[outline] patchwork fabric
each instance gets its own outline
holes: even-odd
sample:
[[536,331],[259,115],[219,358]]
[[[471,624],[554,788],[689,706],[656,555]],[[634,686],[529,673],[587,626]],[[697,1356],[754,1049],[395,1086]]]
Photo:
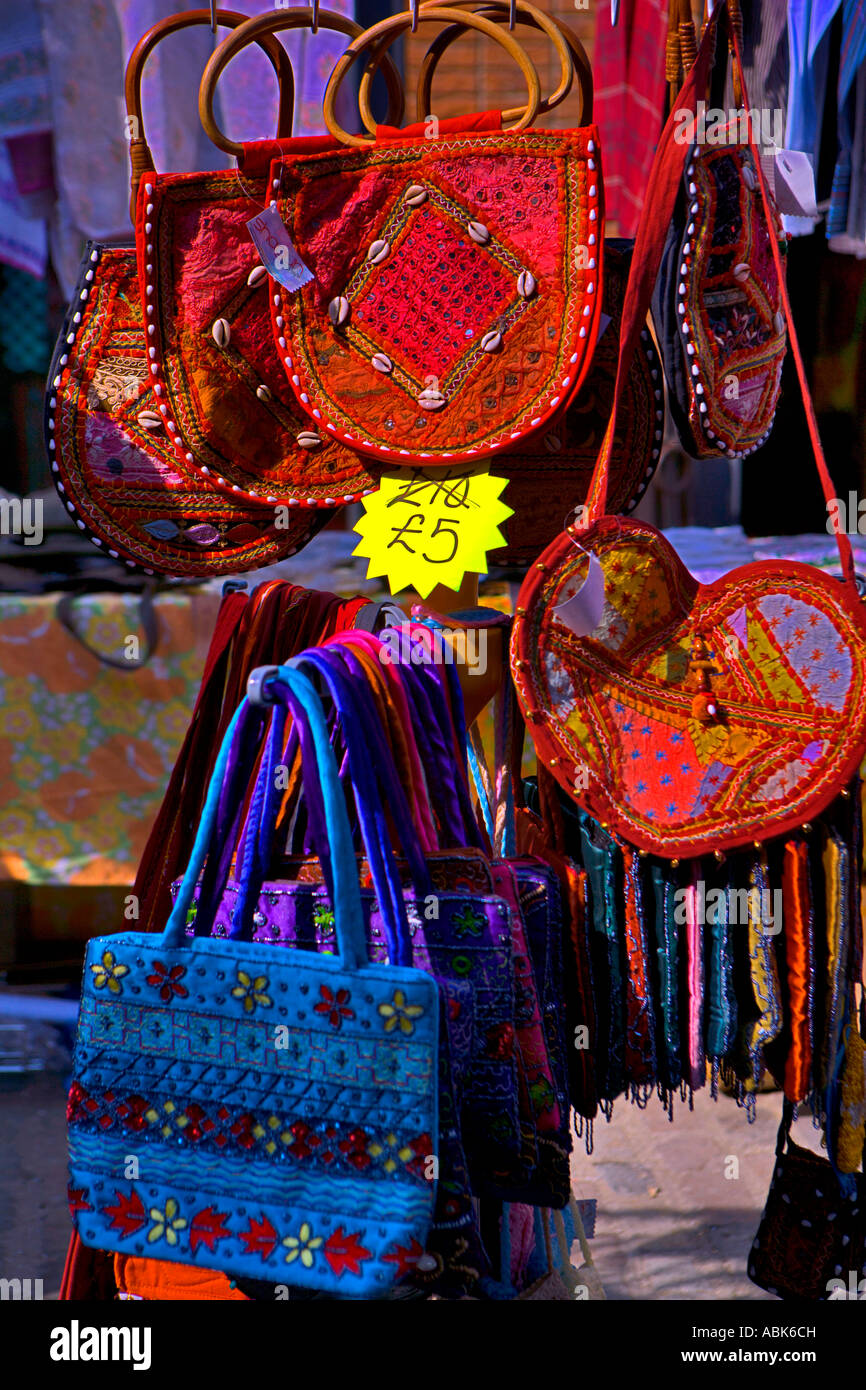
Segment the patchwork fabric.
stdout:
[[355,500],[372,483],[360,459],[324,434],[315,432],[295,402],[270,335],[268,278],[246,225],[266,204],[266,178],[235,170],[202,174],[154,175],[140,185],[136,229],[139,277],[148,307],[148,351],[154,392],[168,405],[166,427],[176,454],[208,478],[221,479],[245,496],[298,507],[330,507]]
[[[491,563],[528,565],[558,535],[570,510],[586,501],[590,481],[611,410],[617,368],[623,298],[631,260],[631,243],[609,239],[605,240],[602,312],[611,322],[601,329],[588,376],[574,401],[550,423],[549,428],[516,443],[494,461],[493,473],[510,479],[502,499],[515,513],[500,525],[507,544],[490,555]],[[613,514],[630,513],[644,494],[659,462],[664,421],[661,361],[649,328],[643,329],[624,387],[624,397],[617,419],[610,464],[608,510]]]
[[[520,593],[512,640],[512,663],[519,699],[540,757],[572,799],[635,846],[669,859],[731,848],[795,829],[826,807],[855,773],[866,752],[866,693],[864,687],[866,636],[862,606],[851,587],[809,566],[779,560],[747,565],[706,586],[696,583],[662,535],[649,525],[607,517],[581,536],[581,548],[565,533],[530,572]],[[556,606],[571,598],[585,579],[589,555],[596,555],[604,570],[605,604],[599,627],[580,639],[556,617]]]
[[768,227],[752,155],[746,144],[692,146],[657,282],[654,310],[659,340],[662,345],[672,413],[685,449],[692,457],[743,456],[760,447],[771,430],[779,395],[787,338],[777,275],[769,239],[776,235],[783,252],[787,247],[779,224]]
[[55,484],[69,513],[97,547],[131,567],[189,577],[239,572],[275,563],[303,547],[327,520],[327,513],[304,509],[278,517],[273,506],[241,500],[231,489],[205,477],[173,449],[148,368],[144,321],[133,249],[88,244],[77,288],[55,351],[46,398],[46,438]]
[[274,286],[273,321],[275,341],[297,399],[316,429],[379,461],[436,465],[507,450],[537,430],[578,392],[588,370],[598,329],[602,282],[602,194],[596,130],[455,133],[430,142],[418,127],[363,150],[352,148],[296,156],[289,148],[271,167],[279,212],[296,249],[315,277],[293,296]]
[[[373,1297],[394,1280],[395,1260],[427,1231],[436,1188],[429,1177],[429,1159],[437,1153],[438,994],[435,982],[420,971],[367,966],[348,972],[338,959],[292,951],[290,959],[266,946],[197,939],[194,948],[174,949],[152,935],[133,933],[90,940],[88,944],[68,1118],[73,1220],[85,1244],[133,1255],[147,1254],[253,1277]],[[131,1143],[140,1165],[140,1177],[128,1169]]]

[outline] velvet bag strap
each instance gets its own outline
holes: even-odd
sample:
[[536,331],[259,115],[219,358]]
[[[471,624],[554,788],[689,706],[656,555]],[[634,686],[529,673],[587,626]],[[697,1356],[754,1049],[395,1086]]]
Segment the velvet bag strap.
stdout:
[[[368,963],[359,887],[346,807],[320,701],[311,683],[300,671],[282,667],[273,676],[268,685],[269,694],[287,702],[295,719],[302,722],[310,733],[312,754],[305,762],[305,776],[320,783],[328,845],[335,876],[335,930],[340,960],[347,970],[357,970]],[[235,727],[245,716],[246,699],[236,712],[220,748],[191,857],[178,897],[162,938],[167,950],[187,945],[184,933],[187,913],[211,840],[221,784],[227,768]]]
[[[432,883],[412,815],[373,703],[363,680],[354,675],[347,664],[352,656],[337,644],[303,653],[298,659],[315,665],[330,682],[342,723],[342,731],[350,756],[350,768],[354,787],[374,810],[381,854],[378,858],[387,865],[391,856],[391,838],[382,809],[383,803],[390,809],[395,832],[404,853],[416,893],[422,898],[432,893]],[[389,876],[397,886],[400,904],[402,899],[399,876],[389,870]],[[355,770],[362,774],[363,781],[355,778]],[[352,750],[357,753],[357,762],[352,761]],[[365,844],[369,850],[370,842],[365,836]],[[375,789],[378,783],[383,797]]]
[[379,638],[366,631],[340,634],[327,645],[338,645],[348,668],[364,684],[377,709],[381,726],[389,743],[406,796],[413,808],[413,815],[423,850],[429,852],[436,848],[437,840],[430,807],[425,771],[417,743],[406,692],[400,673],[384,659],[385,645]]
[[[469,845],[479,848],[479,836],[465,780],[453,750],[457,740],[449,702],[443,698],[438,668],[432,664],[415,665],[402,659],[404,635],[409,642],[414,625],[390,631],[391,643],[383,637],[360,632],[344,634],[339,640],[353,649],[363,662],[363,651],[376,656],[376,671],[384,670],[400,691],[397,704],[403,716],[410,758],[415,760],[411,784],[404,786],[408,796],[418,806],[417,825],[426,829],[429,839],[421,836],[424,850]],[[393,661],[393,639],[397,640],[401,660]],[[388,714],[395,717],[396,709],[389,705]]]
[[[311,649],[293,660],[293,667],[313,670],[322,678],[334,702],[348,757],[348,770],[364,844],[388,942],[389,958],[394,965],[411,963],[411,948],[400,877],[394,863],[386,817],[375,779],[384,780],[398,833],[403,844],[417,892],[426,897],[432,890],[428,869],[412,832],[411,816],[390,758],[374,707],[368,704],[364,715],[358,712],[363,706],[362,686],[352,683],[341,668],[337,649]],[[267,864],[273,837],[275,816],[260,822],[258,833],[264,847],[258,860],[260,866]],[[240,934],[247,932],[250,907],[257,900],[262,873],[257,874],[248,890],[246,919],[235,924]]]

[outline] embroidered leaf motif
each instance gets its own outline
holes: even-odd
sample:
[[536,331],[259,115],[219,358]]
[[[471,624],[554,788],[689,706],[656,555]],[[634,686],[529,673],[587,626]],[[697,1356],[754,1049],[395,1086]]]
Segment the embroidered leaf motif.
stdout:
[[82,1210],[93,1210],[91,1206],[86,1200],[86,1189],[75,1189],[67,1187],[69,1208],[72,1213]]
[[273,1251],[277,1242],[277,1233],[266,1216],[260,1221],[250,1218],[249,1230],[241,1232],[241,1238],[245,1243],[247,1248],[245,1254],[257,1254],[265,1261]]
[[360,1276],[362,1262],[371,1258],[371,1252],[358,1243],[359,1231],[346,1236],[342,1226],[336,1228],[325,1244],[324,1253],[334,1274],[339,1278],[345,1270]]
[[124,1236],[128,1236],[139,1230],[145,1223],[148,1218],[138,1193],[133,1190],[130,1194],[125,1195],[117,1189],[115,1193],[117,1201],[115,1207],[108,1206],[104,1208],[104,1213],[112,1217],[111,1228],[119,1230]]
[[223,1225],[228,1213],[219,1213],[211,1206],[196,1214],[192,1220],[190,1230],[190,1251],[194,1254],[200,1243],[204,1243],[211,1252],[214,1252],[216,1241],[227,1238],[232,1233]]
[[170,540],[177,534],[178,528],[175,523],[167,519],[159,519],[155,521],[143,523],[143,529],[147,531],[157,539],[162,540]]

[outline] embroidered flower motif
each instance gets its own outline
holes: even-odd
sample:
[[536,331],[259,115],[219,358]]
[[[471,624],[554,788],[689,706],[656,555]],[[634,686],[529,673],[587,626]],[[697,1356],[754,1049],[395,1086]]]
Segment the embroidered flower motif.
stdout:
[[315,927],[321,931],[323,937],[328,937],[333,935],[335,930],[335,916],[333,910],[324,903],[319,903],[315,905],[313,912],[313,919]]
[[396,989],[391,1004],[384,1003],[379,1005],[378,1010],[379,1015],[385,1020],[384,1025],[385,1032],[393,1032],[398,1026],[404,1035],[411,1035],[414,1031],[414,1020],[422,1016],[425,1010],[421,1006],[408,1004],[403,990]]
[[146,977],[147,984],[159,990],[160,999],[164,1002],[170,1002],[174,995],[184,998],[188,996],[189,990],[178,982],[186,973],[187,967],[180,965],[176,965],[169,971],[164,963],[160,961],[153,961],[153,974]]
[[107,985],[110,992],[117,994],[122,992],[121,978],[129,973],[129,967],[121,963],[116,963],[114,955],[109,949],[102,954],[101,963],[90,967],[93,977],[94,988],[101,989]]
[[188,1223],[186,1219],[179,1216],[179,1205],[175,1198],[168,1198],[165,1204],[165,1213],[161,1212],[155,1207],[150,1209],[150,1217],[154,1224],[147,1236],[148,1243],[152,1243],[160,1239],[164,1236],[168,1244],[174,1247],[178,1242],[178,1231],[185,1229]]
[[264,991],[268,985],[268,978],[263,975],[252,979],[247,972],[241,970],[237,971],[238,986],[232,989],[232,997],[243,1001],[244,1012],[251,1013],[257,1005],[264,1008],[272,1006],[272,1000]]
[[459,937],[470,935],[476,937],[481,935],[485,919],[484,914],[467,903],[461,909],[453,918],[453,924],[455,928],[455,934]]
[[312,1228],[309,1223],[304,1222],[301,1226],[297,1237],[289,1236],[282,1241],[282,1245],[288,1248],[289,1253],[285,1257],[285,1263],[292,1263],[295,1259],[300,1258],[302,1265],[308,1269],[313,1266],[315,1258],[314,1251],[318,1250],[323,1244],[323,1237],[313,1237]]
[[314,1012],[327,1015],[329,1024],[336,1029],[340,1029],[343,1018],[352,1019],[356,1016],[354,1011],[346,1007],[351,997],[350,991],[344,988],[338,989],[335,995],[329,987],[323,984],[320,987],[320,1002],[315,1005]]

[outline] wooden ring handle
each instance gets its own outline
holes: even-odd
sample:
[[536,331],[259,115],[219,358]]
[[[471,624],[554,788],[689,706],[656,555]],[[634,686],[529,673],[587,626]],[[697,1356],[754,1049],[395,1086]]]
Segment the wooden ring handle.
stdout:
[[[521,45],[508,30],[501,30],[492,22],[472,12],[438,5],[419,9],[414,16],[417,22],[443,23],[449,21],[477,30],[495,41],[518,65],[527,83],[528,102],[514,128],[518,130],[526,128],[536,116],[541,99],[540,84],[535,67]],[[336,64],[325,92],[323,114],[329,132],[342,143],[358,147],[366,147],[374,137],[354,136],[343,130],[336,118],[335,109],[338,90],[357,58],[371,45],[376,44],[376,49],[366,65],[368,71],[372,71],[381,46],[376,42],[388,36],[398,34],[413,25],[413,13],[404,12],[389,17],[373,26],[352,43]]]
[[[570,91],[574,75],[574,66],[569,46],[557,23],[524,0],[516,0],[516,12],[527,14],[524,22],[542,30],[551,39],[560,57],[561,69],[560,84],[551,96],[539,104],[538,114],[542,114],[558,105]],[[462,25],[452,25],[436,38],[425,56],[420,75],[417,102],[417,120],[424,120],[431,110],[430,95],[433,73],[442,55],[465,29]],[[375,134],[376,126],[369,103],[371,81],[383,53],[398,36],[392,33],[377,46],[360,79],[358,98],[361,116],[367,130]],[[500,23],[510,19],[510,4],[503,0],[487,0],[483,4],[476,0],[422,0],[425,9],[448,3],[455,9],[467,9]],[[525,108],[517,107],[500,112],[503,124],[519,119]],[[428,78],[427,68],[433,54]]]
[[[312,7],[297,7],[248,19],[214,51],[204,71],[199,91],[199,114],[205,131],[216,146],[240,160],[244,147],[229,140],[217,126],[213,113],[213,103],[218,80],[225,67],[237,53],[261,35],[310,26],[314,16]],[[401,78],[392,60],[386,57],[383,68],[389,99],[388,123],[398,124],[402,117],[405,103]],[[344,15],[319,8],[317,17],[318,27],[345,34],[356,42],[363,34],[362,27]]]
[[[129,58],[125,75],[125,98],[130,136],[131,186],[130,217],[135,222],[138,187],[143,174],[155,171],[154,160],[144,134],[141,97],[141,86],[144,66],[152,51],[163,38],[184,28],[211,23],[211,9],[188,10],[157,22],[140,39]],[[294,80],[292,66],[285,49],[275,39],[261,44],[276,70],[279,87],[278,133],[291,134],[294,103]],[[216,10],[218,25],[234,29],[245,23],[248,17],[232,10]]]
[[[539,104],[538,115],[550,112],[563,101],[571,89],[573,77],[577,73],[581,101],[577,124],[582,126],[592,121],[593,85],[591,67],[583,45],[571,29],[562,22],[543,13],[525,0],[516,0],[518,20],[545,32],[554,44],[560,57],[561,75],[559,87]],[[417,93],[417,116],[421,121],[431,110],[432,85],[434,74],[443,55],[464,30],[459,26],[451,26],[436,37],[425,56],[420,69]],[[490,0],[477,12],[500,23],[510,19],[510,5],[503,0]],[[447,0],[457,8],[467,7],[478,0]],[[519,112],[503,110],[502,121],[514,119]],[[442,0],[425,0],[430,6]]]

